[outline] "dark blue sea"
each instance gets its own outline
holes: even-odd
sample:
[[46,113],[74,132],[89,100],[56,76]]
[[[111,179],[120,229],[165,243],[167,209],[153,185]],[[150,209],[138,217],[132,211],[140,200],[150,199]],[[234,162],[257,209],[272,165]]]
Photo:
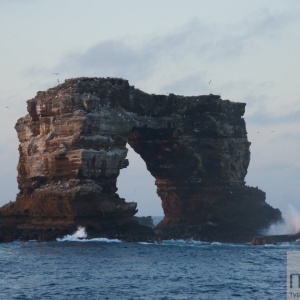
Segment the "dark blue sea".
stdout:
[[284,244],[268,246],[253,246],[245,244],[228,244],[175,240],[164,241],[158,244],[136,243],[127,243],[116,240],[100,239],[88,240],[84,238],[84,230],[80,229],[76,234],[55,242],[17,242],[0,244],[0,299],[108,299],[210,299],[286,299],[286,251],[300,250],[300,244]]

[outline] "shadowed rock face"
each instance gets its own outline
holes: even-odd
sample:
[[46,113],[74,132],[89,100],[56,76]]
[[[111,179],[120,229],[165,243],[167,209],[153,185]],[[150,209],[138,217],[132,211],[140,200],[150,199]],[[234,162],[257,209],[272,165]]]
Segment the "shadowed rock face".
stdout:
[[260,230],[281,219],[281,213],[265,203],[265,193],[258,189],[245,186],[244,180],[250,160],[250,154],[243,114],[245,109],[245,103],[234,103],[214,95],[188,97],[171,95],[167,96],[147,94],[129,85],[127,80],[112,78],[77,78],[67,80],[62,84],[45,92],[38,92],[35,98],[28,101],[28,115],[18,120],[16,127],[20,144],[19,148],[18,181],[20,191],[15,202],[7,204],[0,209],[0,239],[4,240],[37,238],[42,240],[54,238],[74,230],[77,225],[86,226],[90,236],[98,234],[130,240],[151,239],[156,238],[152,229],[139,226],[132,218],[137,211],[136,202],[127,202],[118,196],[116,184],[120,169],[128,166],[126,142],[144,159],[150,173],[156,178],[157,193],[161,198],[165,217],[155,230],[159,238],[193,238],[205,240],[236,241],[248,241]]

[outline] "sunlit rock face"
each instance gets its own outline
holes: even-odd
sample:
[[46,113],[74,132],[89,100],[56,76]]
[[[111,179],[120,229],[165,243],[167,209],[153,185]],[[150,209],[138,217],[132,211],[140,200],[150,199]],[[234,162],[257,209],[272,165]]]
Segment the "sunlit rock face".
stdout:
[[38,92],[35,98],[28,101],[28,115],[18,120],[16,127],[20,143],[19,147],[18,182],[20,191],[15,202],[6,205],[0,209],[0,227],[15,228],[14,237],[32,238],[31,231],[40,239],[46,239],[48,229],[50,238],[74,229],[77,225],[86,226],[91,233],[109,234],[134,240],[135,234],[140,237],[144,234],[152,237],[153,231],[145,231],[131,220],[137,211],[136,203],[118,197],[116,183],[121,169],[128,166],[126,142],[144,159],[149,171],[156,180],[157,192],[161,199],[165,217],[155,230],[158,237],[189,238],[212,240],[247,240],[259,230],[280,219],[280,212],[266,204],[264,192],[244,185],[250,158],[249,144],[243,117],[246,104],[230,102],[214,95],[187,97],[183,96],[147,94],[129,85],[127,80],[112,78],[78,78],[67,80],[62,84],[45,92]]

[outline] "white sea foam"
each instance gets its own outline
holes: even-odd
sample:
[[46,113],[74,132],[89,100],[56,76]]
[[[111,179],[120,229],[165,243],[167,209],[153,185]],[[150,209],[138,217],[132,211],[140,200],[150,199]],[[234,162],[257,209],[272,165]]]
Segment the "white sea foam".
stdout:
[[168,246],[187,247],[207,247],[214,246],[239,247],[250,246],[250,242],[249,244],[241,243],[231,243],[211,242],[198,241],[191,239],[185,240],[181,239],[175,240],[176,239],[172,239],[168,240],[163,240],[160,242],[138,242],[139,244],[144,245],[157,245]]
[[163,245],[167,246],[169,245],[183,247],[218,247],[222,246],[229,247],[241,247],[250,246],[250,244],[242,243],[224,243],[215,241],[215,242],[200,241],[191,239],[184,240],[182,239],[176,240],[170,239],[172,240],[164,240],[160,243]]
[[87,235],[84,227],[79,226],[74,234],[70,235],[67,235],[62,238],[57,238],[57,241],[82,241],[82,240],[87,238]]
[[196,241],[192,239],[185,240],[181,239],[176,240],[172,239],[170,240],[164,240],[162,241],[162,245],[168,245],[184,247],[184,246],[197,247],[198,247],[206,245],[211,245],[211,243],[207,242],[200,241]]
[[219,246],[223,244],[219,242],[212,242],[212,245]]
[[152,245],[157,243],[143,242],[138,242],[139,244],[146,245]]
[[294,234],[300,232],[300,214],[298,210],[293,206],[292,205],[288,205],[288,207],[287,211],[284,215],[283,217],[285,221],[285,222],[279,224],[275,224],[271,225],[269,229],[267,230],[266,234],[271,235],[292,234]]
[[59,242],[71,241],[72,242],[103,242],[110,243],[115,242],[113,243],[119,242],[123,242],[117,239],[99,238],[95,238],[89,239],[88,240],[86,231],[84,227],[79,226],[74,234],[71,235],[67,235],[62,238],[57,238],[56,240]]

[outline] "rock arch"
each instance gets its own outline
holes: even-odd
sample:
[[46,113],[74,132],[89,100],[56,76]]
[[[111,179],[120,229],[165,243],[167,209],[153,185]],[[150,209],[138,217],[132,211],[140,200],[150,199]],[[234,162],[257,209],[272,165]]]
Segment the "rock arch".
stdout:
[[[280,212],[265,204],[265,193],[257,189],[245,186],[245,178],[250,159],[250,153],[244,118],[245,104],[231,102],[214,95],[187,97],[183,96],[147,94],[129,85],[127,80],[112,78],[74,78],[45,92],[38,92],[35,98],[28,100],[28,115],[18,120],[16,127],[20,144],[19,148],[18,181],[20,191],[15,202],[0,209],[4,221],[18,229],[17,234],[28,237],[40,227],[42,231],[51,229],[56,234],[71,230],[77,225],[87,226],[91,232],[116,236],[131,232],[131,237],[145,235],[140,227],[133,225],[132,219],[136,211],[136,203],[127,202],[117,194],[116,182],[121,169],[128,166],[126,142],[144,159],[149,171],[155,178],[165,217],[156,230],[156,234],[163,238],[167,237],[176,238],[189,237],[211,240],[246,240],[260,229],[281,218]],[[17,214],[17,221],[12,217]]]

